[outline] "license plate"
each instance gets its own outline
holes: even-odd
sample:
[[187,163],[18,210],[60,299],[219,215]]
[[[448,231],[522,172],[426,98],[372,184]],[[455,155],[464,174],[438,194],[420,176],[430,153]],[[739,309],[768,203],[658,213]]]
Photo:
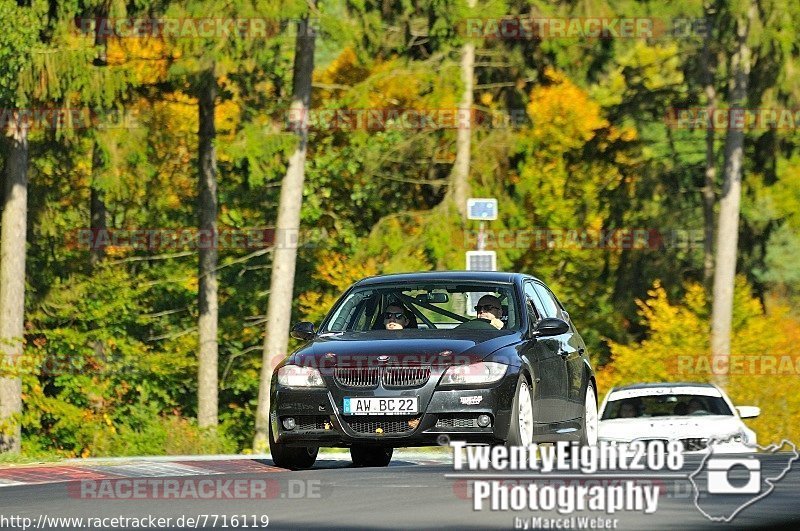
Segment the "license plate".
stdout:
[[394,397],[386,398],[364,397],[345,397],[343,404],[343,413],[351,415],[401,415],[416,414],[418,411],[418,397]]

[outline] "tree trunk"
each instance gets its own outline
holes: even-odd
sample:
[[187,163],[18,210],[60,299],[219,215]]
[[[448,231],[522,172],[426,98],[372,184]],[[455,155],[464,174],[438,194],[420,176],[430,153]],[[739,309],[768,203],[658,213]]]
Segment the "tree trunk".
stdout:
[[199,342],[198,363],[198,425],[202,428],[216,426],[218,421],[218,294],[217,265],[218,258],[217,243],[217,211],[218,207],[216,167],[215,134],[215,100],[217,96],[217,84],[213,66],[201,74],[198,102],[199,114],[199,195],[198,202],[200,241],[199,249],[198,292],[199,318],[198,325]]
[[[704,249],[703,272],[704,285],[708,293],[711,289],[714,271],[714,231],[715,227],[714,210],[716,199],[715,189],[716,179],[715,150],[715,131],[712,123],[708,123],[706,133],[706,152],[704,178],[704,185],[702,191],[704,223]],[[716,94],[714,82],[715,65],[713,63],[713,54],[711,50],[713,25],[706,23],[707,31],[704,41],[701,61],[704,89],[706,97],[706,108],[709,116],[713,116],[716,105]],[[706,4],[705,9],[706,22],[710,21],[714,12],[711,4]]]
[[290,159],[288,168],[282,183],[276,229],[265,338],[264,343],[253,447],[256,452],[267,451],[268,439],[271,378],[274,365],[287,354],[296,261],[296,236],[299,229],[307,143],[308,112],[310,107],[312,74],[314,62],[315,36],[308,23],[309,19],[305,18],[298,23],[293,78],[293,99],[290,112],[290,121],[298,137],[297,147]]
[[[107,211],[103,196],[103,191],[97,187],[97,179],[101,172],[103,166],[100,146],[96,137],[93,142],[92,159],[92,182],[90,186],[90,229],[93,235],[92,242],[98,241],[97,234],[107,229]],[[95,29],[95,46],[99,53],[92,63],[96,66],[103,67],[107,66],[107,33],[104,29],[108,16],[108,5],[100,5],[97,12],[98,22]],[[106,251],[104,247],[97,248],[94,243],[90,249],[90,270],[94,268],[105,257]]]
[[[721,386],[727,385],[727,369],[730,353],[733,303],[737,250],[744,140],[744,128],[736,126],[732,116],[728,128],[724,155],[725,159],[723,188],[720,203],[714,278],[711,332],[711,352],[715,367],[725,368],[723,373],[715,375],[715,382]],[[731,62],[730,102],[732,115],[745,107],[747,98],[747,86],[750,69],[751,51],[747,42],[751,22],[755,14],[755,5],[750,4],[746,14],[739,16],[737,24],[737,47]]]
[[[461,59],[461,73],[464,90],[459,104],[455,162],[451,173],[450,194],[462,219],[467,219],[467,208],[466,203],[470,192],[469,185],[469,174],[471,150],[471,136],[475,45],[470,41],[463,43]],[[476,0],[468,0],[469,7],[474,8]]]
[[108,22],[108,13],[109,5],[105,4],[97,7],[96,15],[95,42],[95,46],[98,53],[92,63],[96,66],[108,66],[107,55],[107,41],[108,33],[106,30],[106,26]]
[[[92,161],[92,183],[90,187],[90,229],[93,236],[91,241],[94,242],[98,241],[97,234],[107,230],[107,211],[103,196],[103,191],[99,189],[96,183],[97,178],[100,173],[102,164],[100,148],[96,139],[93,144]],[[93,244],[90,248],[90,268],[93,268],[102,261],[105,256],[106,251],[104,247],[99,247]]]
[[21,389],[21,380],[15,373],[23,347],[25,296],[25,277],[27,210],[27,175],[29,151],[26,125],[12,125],[6,167],[4,207],[2,214],[2,228],[0,234],[0,350],[3,358],[3,375],[0,379],[0,452],[19,453],[21,440],[20,415],[22,410]]

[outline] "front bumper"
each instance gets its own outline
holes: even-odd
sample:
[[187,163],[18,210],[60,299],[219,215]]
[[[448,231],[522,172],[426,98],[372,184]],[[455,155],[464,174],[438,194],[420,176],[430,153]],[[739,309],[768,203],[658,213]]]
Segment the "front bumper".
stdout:
[[[477,443],[492,443],[506,440],[509,427],[512,405],[519,371],[517,367],[509,366],[503,378],[490,386],[436,387],[441,373],[434,373],[425,386],[412,389],[383,389],[361,390],[341,388],[332,378],[324,377],[327,388],[290,388],[273,385],[271,416],[272,430],[276,442],[294,446],[346,447],[356,444],[374,444],[395,447],[430,446],[439,444],[440,437],[445,434],[451,439]],[[346,415],[342,414],[344,397],[407,397],[418,396],[419,413],[415,415]],[[490,415],[491,423],[488,427],[478,427],[477,417],[483,414]],[[296,427],[291,430],[284,429],[283,420],[287,417],[295,418]]]

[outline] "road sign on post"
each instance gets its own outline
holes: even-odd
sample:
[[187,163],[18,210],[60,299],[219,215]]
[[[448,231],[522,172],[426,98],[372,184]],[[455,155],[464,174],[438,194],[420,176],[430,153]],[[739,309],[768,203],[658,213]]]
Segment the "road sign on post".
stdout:
[[[466,251],[466,269],[472,271],[496,271],[496,255],[495,251]],[[467,315],[473,316],[477,315],[474,308],[481,296],[491,294],[487,292],[470,292],[467,294],[466,307],[466,311]]]
[[496,251],[466,251],[466,269],[470,271],[496,271]]
[[[468,198],[467,203],[468,219],[480,221],[477,245],[477,250],[466,252],[466,269],[470,271],[496,271],[496,251],[485,251],[485,223],[492,220],[496,220],[498,216],[498,202],[496,198]],[[466,309],[468,315],[472,316],[476,315],[474,308],[481,296],[487,293],[471,292],[467,294]]]
[[496,220],[498,216],[498,203],[496,198],[469,198],[467,201],[467,205],[468,219],[485,221],[490,220]]
[[498,203],[496,198],[469,198],[467,201],[467,207],[468,219],[480,221],[477,243],[478,251],[485,251],[485,221],[496,220],[498,213]]

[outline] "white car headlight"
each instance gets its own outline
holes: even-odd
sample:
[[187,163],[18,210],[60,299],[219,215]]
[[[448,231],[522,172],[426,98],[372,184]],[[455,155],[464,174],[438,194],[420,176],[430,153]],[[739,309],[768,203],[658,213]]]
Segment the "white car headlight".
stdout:
[[467,365],[454,365],[448,368],[440,380],[440,385],[463,385],[486,384],[495,382],[499,380],[505,375],[508,366],[497,362],[480,362]]
[[316,368],[310,367],[304,367],[296,365],[285,365],[278,370],[278,384],[290,387],[324,387],[324,383],[320,373]]

